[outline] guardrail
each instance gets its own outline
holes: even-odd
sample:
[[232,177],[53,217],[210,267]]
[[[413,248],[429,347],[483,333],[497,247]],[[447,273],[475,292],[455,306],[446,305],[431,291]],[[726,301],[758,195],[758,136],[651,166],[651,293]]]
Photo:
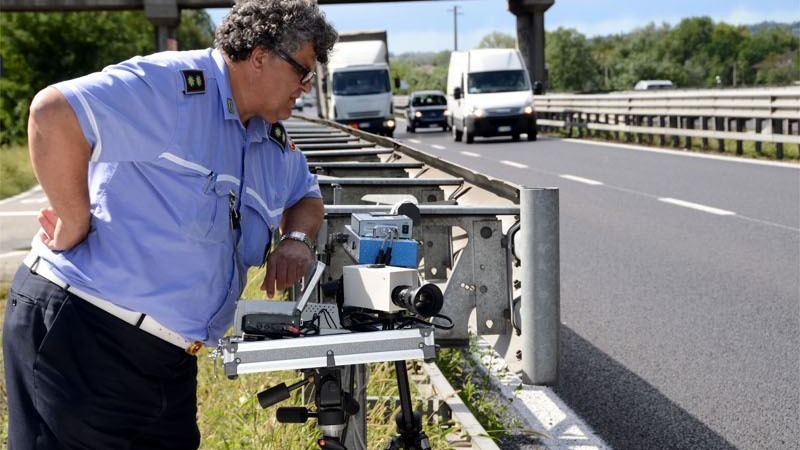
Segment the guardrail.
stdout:
[[[453,318],[457,325],[449,331],[437,333],[437,342],[463,344],[470,338],[467,325],[474,310],[477,334],[515,335],[526,351],[521,361],[523,376],[533,384],[554,384],[558,377],[559,272],[558,263],[558,190],[525,188],[486,175],[407,146],[390,138],[381,137],[326,120],[304,117],[305,121],[292,120],[286,124],[288,134],[300,145],[309,162],[309,170],[318,174],[321,190],[326,203],[326,234],[342,231],[354,212],[389,211],[393,202],[411,197],[419,206],[419,224],[415,221],[414,238],[420,242],[421,270],[425,278],[441,284],[447,301],[443,313]],[[337,279],[342,266],[353,262],[342,251],[332,254],[329,275]],[[547,255],[533,248],[534,240],[540,247],[548,249]],[[516,360],[516,353],[503,355]],[[320,245],[326,242],[324,236],[319,236]]]
[[685,147],[691,147],[693,137],[701,140],[701,148],[709,148],[709,139],[717,139],[719,152],[725,151],[725,140],[735,140],[736,153],[742,155],[742,142],[753,141],[759,153],[763,142],[775,143],[777,159],[784,158],[784,144],[800,144],[798,125],[800,118],[800,86],[787,88],[667,91],[649,92],[632,92],[596,95],[574,95],[554,94],[534,97],[538,124],[542,130],[566,128],[570,136],[574,128],[580,137],[587,135],[598,135],[628,142],[654,143],[654,136],[658,138],[658,145],[667,145],[667,138],[674,147],[679,147],[679,137],[683,137]]
[[[436,331],[436,342],[443,345],[465,345],[469,342],[470,323],[473,334],[499,335],[514,343],[501,350],[505,359],[521,365],[522,376],[531,384],[554,384],[558,381],[560,309],[558,189],[530,189],[499,180],[412,148],[392,139],[378,136],[328,121],[301,116],[304,121],[294,119],[285,123],[288,135],[304,150],[310,171],[316,173],[325,203],[325,220],[317,239],[317,252],[327,263],[326,276],[336,280],[342,275],[343,267],[353,263],[348,254],[334,244],[354,213],[388,212],[396,201],[413,198],[418,211],[410,213],[414,222],[412,238],[419,242],[418,268],[425,281],[440,286],[446,301],[441,313],[452,319],[453,328]],[[475,435],[472,448],[496,448],[492,441]],[[361,416],[353,425],[359,436],[365,436],[365,422]],[[363,445],[352,442],[350,448],[362,449]]]

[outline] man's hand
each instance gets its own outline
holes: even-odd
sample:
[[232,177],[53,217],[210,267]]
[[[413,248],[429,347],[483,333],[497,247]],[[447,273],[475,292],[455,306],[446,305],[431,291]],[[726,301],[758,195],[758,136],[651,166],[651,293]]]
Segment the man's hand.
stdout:
[[66,223],[59,218],[51,206],[40,210],[37,219],[42,229],[39,233],[39,237],[44,244],[52,250],[57,251],[69,250],[84,240],[88,234],[90,227],[90,218],[88,215],[84,221],[77,220],[71,223]]
[[260,288],[262,291],[266,291],[268,298],[273,298],[276,290],[281,291],[298,281],[305,275],[309,265],[313,262],[314,258],[308,247],[304,242],[287,239],[280,243],[274,251],[269,254],[267,261],[267,272],[264,280]]

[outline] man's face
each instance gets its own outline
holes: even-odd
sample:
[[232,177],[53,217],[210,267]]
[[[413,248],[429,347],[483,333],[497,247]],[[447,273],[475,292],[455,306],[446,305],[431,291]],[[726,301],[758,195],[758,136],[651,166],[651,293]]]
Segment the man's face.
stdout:
[[[264,81],[258,85],[260,92],[255,93],[260,104],[260,115],[266,120],[271,123],[289,118],[296,100],[304,92],[310,92],[313,80],[301,85],[301,79],[307,69],[315,69],[316,56],[312,43],[303,45],[295,54],[284,53],[283,57],[273,53],[268,53],[269,63],[265,67]],[[296,67],[286,59],[291,59],[301,67]]]

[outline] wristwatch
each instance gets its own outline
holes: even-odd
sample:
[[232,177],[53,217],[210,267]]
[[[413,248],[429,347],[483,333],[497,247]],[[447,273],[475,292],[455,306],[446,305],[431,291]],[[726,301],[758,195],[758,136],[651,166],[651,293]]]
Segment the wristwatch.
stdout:
[[305,243],[308,247],[312,254],[315,253],[314,246],[306,234],[302,232],[298,231],[292,231],[286,234],[285,234],[280,238],[280,242],[288,239],[298,241]]

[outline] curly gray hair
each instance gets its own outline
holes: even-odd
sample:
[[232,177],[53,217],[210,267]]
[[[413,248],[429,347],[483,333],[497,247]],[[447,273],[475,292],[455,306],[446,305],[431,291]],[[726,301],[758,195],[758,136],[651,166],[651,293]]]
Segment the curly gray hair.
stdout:
[[215,47],[226,54],[233,62],[247,60],[254,49],[259,47],[269,50],[279,49],[290,54],[294,53],[307,43],[312,43],[319,62],[325,64],[328,60],[329,54],[338,37],[336,30],[326,21],[325,16],[314,0],[243,0],[236,3],[228,15],[224,17],[215,34]]

